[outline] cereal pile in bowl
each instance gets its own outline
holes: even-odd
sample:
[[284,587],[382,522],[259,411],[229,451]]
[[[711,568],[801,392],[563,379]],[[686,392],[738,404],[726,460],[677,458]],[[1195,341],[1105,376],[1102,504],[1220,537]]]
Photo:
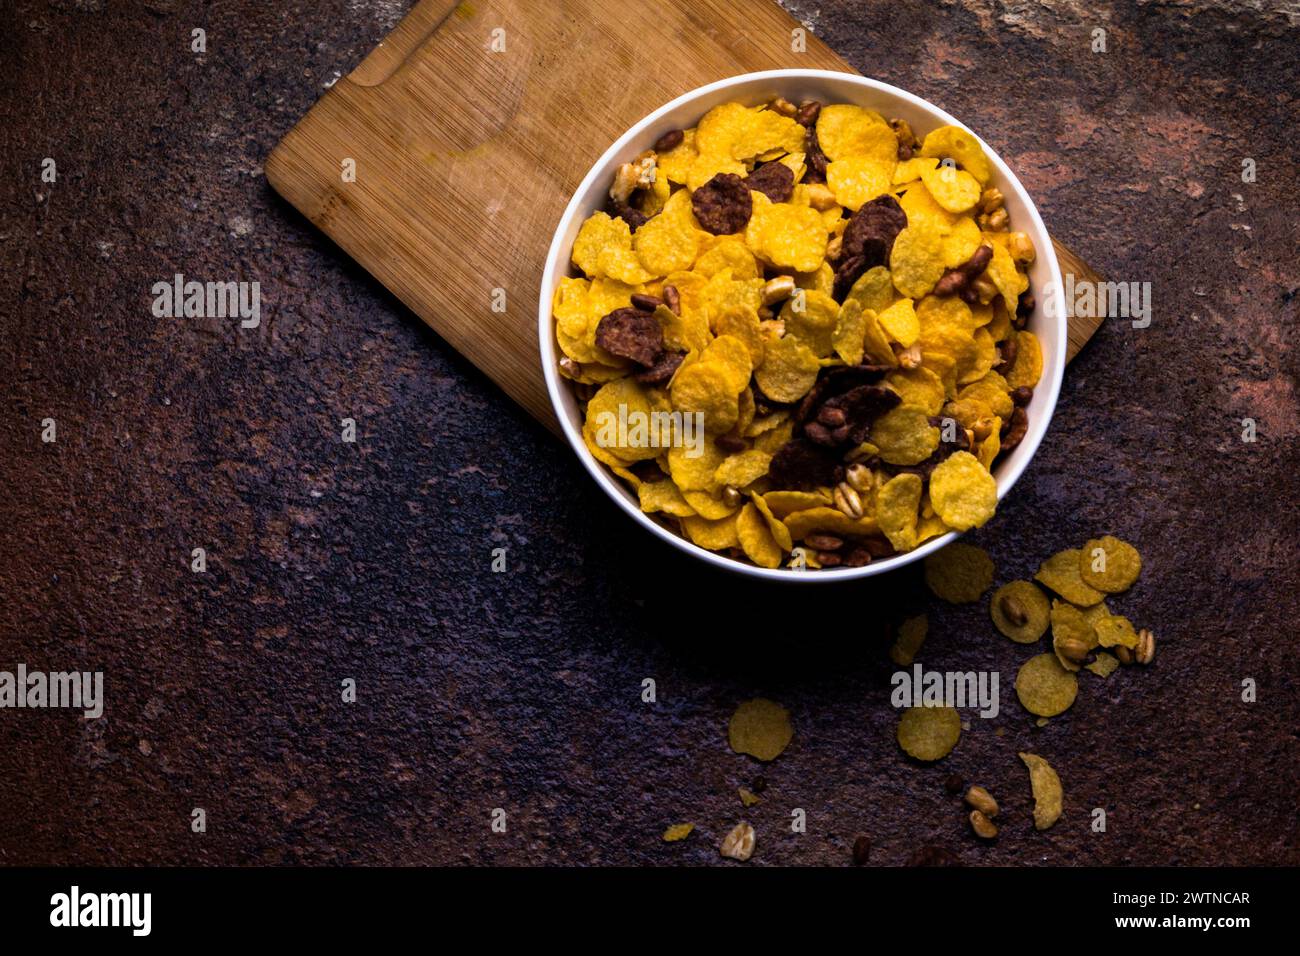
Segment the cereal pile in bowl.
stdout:
[[571,382],[584,413],[583,437],[593,456],[636,491],[642,508],[699,546],[766,568],[859,567],[946,533],[979,527],[993,515],[998,493],[992,469],[1027,433],[1026,407],[1042,372],[1041,344],[1025,326],[1034,305],[1026,270],[1036,255],[1030,238],[1013,228],[978,140],[957,126],[939,127],[918,140],[907,124],[855,105],[777,100],[755,107],[727,102],[708,111],[694,129],[668,131],[646,152],[618,168],[606,207],[583,222],[570,253],[575,270],[554,290],[553,313],[561,375]]

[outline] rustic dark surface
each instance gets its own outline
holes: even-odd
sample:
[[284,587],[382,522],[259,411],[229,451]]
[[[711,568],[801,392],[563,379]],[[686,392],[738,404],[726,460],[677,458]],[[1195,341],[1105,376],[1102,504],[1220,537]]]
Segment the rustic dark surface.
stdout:
[[[281,135],[402,16],[404,3],[339,0],[270,4],[19,0],[8,5],[0,41],[0,437],[0,668],[103,669],[109,702],[100,721],[62,712],[0,711],[0,863],[716,863],[719,838],[742,817],[758,828],[757,864],[847,864],[856,835],[870,834],[873,864],[901,864],[926,843],[948,848],[967,864],[1298,864],[1297,438],[1297,24],[1280,1],[1185,4],[1006,2],[788,3],[788,9],[865,72],[912,90],[969,121],[1017,168],[1055,234],[1114,280],[1151,282],[1155,319],[1145,331],[1111,320],[1069,370],[1049,439],[995,520],[971,538],[995,555],[1000,581],[1029,574],[1046,555],[1108,530],[1137,543],[1147,562],[1139,584],[1111,605],[1160,636],[1156,665],[1084,681],[1074,709],[1039,730],[1013,699],[1014,672],[1031,651],[995,635],[982,606],[940,607],[911,572],[833,592],[750,586],[713,573],[659,545],[617,513],[561,446],[270,191],[259,165]],[[950,759],[930,768],[909,764],[894,744],[885,649],[892,624],[923,609],[931,615],[927,666],[1001,672],[1003,714],[974,724]],[[153,317],[149,287],[177,272],[199,279],[261,281],[263,325]],[[787,704],[797,730],[788,752],[766,768],[728,750],[724,728],[736,702],[759,693]],[[1066,815],[1049,833],[1032,830],[1027,776],[1015,754],[1027,748],[1048,757],[1065,781]],[[991,789],[1003,806],[998,842],[978,846],[942,781],[954,772]],[[680,820],[698,824],[684,844],[661,844],[662,828]],[[763,803],[744,811],[735,792],[764,775]],[[189,571],[189,552],[201,545],[211,557],[206,575]],[[357,419],[357,444],[339,441],[341,418]],[[208,53],[189,52],[192,28],[207,30]],[[190,833],[193,807],[207,809],[208,832]],[[358,681],[358,703],[340,702],[341,680]],[[57,160],[57,184],[39,181],[45,156]],[[508,573],[490,571],[495,547],[508,549]],[[508,833],[489,832],[495,807],[507,810]],[[1094,807],[1110,814],[1104,835],[1089,830]],[[40,442],[43,418],[57,419],[57,443]],[[1108,53],[1090,51],[1093,28],[1106,29]],[[1258,703],[1240,701],[1244,678],[1258,681]],[[807,811],[807,833],[790,832],[792,809]],[[1258,421],[1258,442],[1240,441],[1245,417]],[[657,703],[641,702],[642,679],[657,682]],[[1258,182],[1240,180],[1245,157],[1256,160]]]

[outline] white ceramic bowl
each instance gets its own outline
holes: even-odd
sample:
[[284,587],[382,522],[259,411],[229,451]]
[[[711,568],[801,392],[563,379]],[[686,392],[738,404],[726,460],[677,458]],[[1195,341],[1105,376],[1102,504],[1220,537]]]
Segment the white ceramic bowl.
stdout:
[[[856,75],[827,71],[792,69],[747,74],[725,79],[684,94],[637,122],[599,158],[577,189],[557,226],[542,276],[539,305],[539,335],[541,359],[551,401],[569,443],[594,480],[631,519],[666,542],[714,566],[750,576],[784,582],[832,582],[878,575],[918,560],[958,537],[955,531],[929,541],[914,550],[859,567],[796,572],[786,568],[763,569],[702,548],[668,530],[640,510],[637,496],[591,455],[582,438],[580,410],[572,390],[558,372],[558,352],[551,309],[554,290],[562,277],[571,274],[571,247],[583,221],[603,206],[617,167],[650,147],[663,133],[673,129],[694,127],[709,109],[728,100],[755,106],[780,95],[793,102],[814,98],[824,103],[850,103],[872,108],[886,117],[906,120],[921,139],[933,128],[949,124],[963,126],[960,121],[924,100],[901,89]],[[1044,373],[1028,408],[1029,428],[1021,444],[996,468],[999,501],[1008,493],[1029,462],[1047,430],[1057,399],[1065,363],[1067,339],[1066,312],[1059,268],[1048,235],[1035,206],[1017,178],[995,152],[979,140],[995,171],[990,184],[1001,189],[1013,227],[1030,235],[1038,254],[1028,274],[1038,305],[1027,326],[1042,340]]]

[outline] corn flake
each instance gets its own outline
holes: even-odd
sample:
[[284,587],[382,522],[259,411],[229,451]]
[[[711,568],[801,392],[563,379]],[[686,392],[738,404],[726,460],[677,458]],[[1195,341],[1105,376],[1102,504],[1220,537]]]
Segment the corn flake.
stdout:
[[810,207],[793,206],[787,203],[772,203],[762,193],[750,193],[754,198],[753,212],[744,234],[746,244],[755,256],[777,269],[791,269],[802,273],[818,269],[824,259],[829,233],[819,213]]
[[742,509],[737,519],[736,530],[740,546],[750,560],[759,567],[773,569],[780,566],[783,554],[782,550],[764,516],[753,503],[747,503]]
[[788,711],[779,704],[764,698],[756,698],[740,703],[730,719],[728,732],[729,744],[734,752],[752,756],[764,762],[770,762],[780,755],[792,740],[793,730]]
[[1060,817],[1063,805],[1063,789],[1058,775],[1046,760],[1039,756],[1029,753],[1019,753],[1020,757],[1027,767],[1030,774],[1031,789],[1035,802],[1033,813],[1036,829],[1041,831],[1050,828]]
[[662,838],[664,842],[677,842],[683,840],[694,830],[694,823],[683,823],[669,826],[664,832]]
[[924,575],[927,586],[939,598],[953,604],[976,602],[992,584],[994,569],[993,561],[983,549],[957,541],[926,557],[924,563]]
[[990,613],[997,629],[1004,635],[1013,641],[1024,644],[1033,643],[1039,640],[1049,627],[1051,609],[1047,595],[1031,582],[1022,580],[1009,582],[998,589],[990,602]]
[[1058,553],[1045,561],[1035,575],[1035,579],[1067,601],[1081,608],[1096,604],[1102,600],[1104,595],[1086,583],[1081,576],[1081,549],[1070,549]]
[[1100,646],[1107,647],[1121,646],[1130,649],[1135,649],[1138,645],[1139,639],[1134,627],[1127,617],[1115,615],[1109,615],[1097,621],[1096,628],[1097,640]]
[[954,749],[960,738],[961,730],[961,718],[954,707],[912,707],[903,712],[896,732],[899,746],[910,756],[920,761],[931,762],[944,758]]
[[951,528],[962,531],[981,526],[993,515],[997,501],[996,482],[975,457],[964,451],[958,451],[936,466],[931,476],[930,495],[936,513]]
[[992,168],[979,143],[974,136],[962,128],[950,125],[933,130],[924,138],[920,151],[921,157],[952,158],[982,186],[987,184],[992,174]]
[[877,490],[875,515],[881,531],[897,551],[908,551],[918,546],[917,534],[918,512],[922,491],[922,482],[920,476],[910,473],[902,473],[893,477]]
[[821,368],[817,355],[796,337],[788,337],[766,341],[763,364],[755,370],[754,377],[759,388],[765,396],[775,402],[792,403],[803,397],[812,387]]
[[1089,540],[1080,551],[1080,576],[1086,585],[1106,593],[1118,593],[1127,590],[1137,579],[1141,570],[1141,559],[1137,550],[1131,545],[1109,534],[1100,538]]
[[1029,659],[1019,670],[1015,684],[1016,693],[1022,705],[1030,713],[1044,717],[1056,716],[1068,709],[1073,703],[1077,694],[1078,685],[1076,676],[1062,666],[1054,653],[1043,653]]
[[871,424],[870,441],[877,446],[881,459],[891,464],[914,465],[926,460],[938,447],[940,439],[940,430],[929,422],[929,415],[924,407],[901,404],[881,415]]
[[913,663],[927,635],[928,629],[928,617],[924,614],[905,619],[899,627],[896,639],[890,650],[890,660],[897,665],[906,667]]

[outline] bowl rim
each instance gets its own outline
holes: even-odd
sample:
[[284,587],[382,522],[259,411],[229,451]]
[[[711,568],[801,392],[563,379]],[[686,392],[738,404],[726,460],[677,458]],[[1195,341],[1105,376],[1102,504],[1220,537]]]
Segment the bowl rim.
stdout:
[[[554,289],[561,275],[567,273],[569,257],[564,238],[578,213],[589,214],[588,202],[580,202],[598,179],[607,178],[615,159],[665,115],[687,104],[733,86],[761,82],[822,81],[840,83],[903,101],[934,116],[940,125],[956,125],[974,136],[995,169],[998,180],[1015,191],[1029,217],[1030,231],[1039,250],[1052,250],[1050,236],[1031,196],[1006,162],[978,134],[935,104],[906,90],[859,74],[828,70],[790,68],[738,74],[688,91],[664,104],[633,124],[594,162],[569,199],[554,232],[542,274],[538,305],[540,358],[553,411],[570,446],[587,471],[615,504],[638,524],[672,546],[721,570],[779,583],[834,583],[865,578],[903,568],[946,546],[965,532],[950,531],[903,553],[861,567],[795,571],[783,566],[769,570],[708,550],[660,525],[627,498],[614,475],[592,455],[564,408],[562,389],[567,388],[558,372],[551,308]],[[1047,322],[1058,325],[1056,347],[1050,363],[1044,354],[1044,374],[1035,390],[1036,400],[1047,386],[1043,413],[1035,415],[1021,444],[1027,451],[1016,465],[998,470],[997,497],[1000,504],[1032,460],[1053,418],[1063,376],[1068,338],[1068,324],[1060,265],[1053,251],[1045,263],[1050,277],[1035,311]]]

